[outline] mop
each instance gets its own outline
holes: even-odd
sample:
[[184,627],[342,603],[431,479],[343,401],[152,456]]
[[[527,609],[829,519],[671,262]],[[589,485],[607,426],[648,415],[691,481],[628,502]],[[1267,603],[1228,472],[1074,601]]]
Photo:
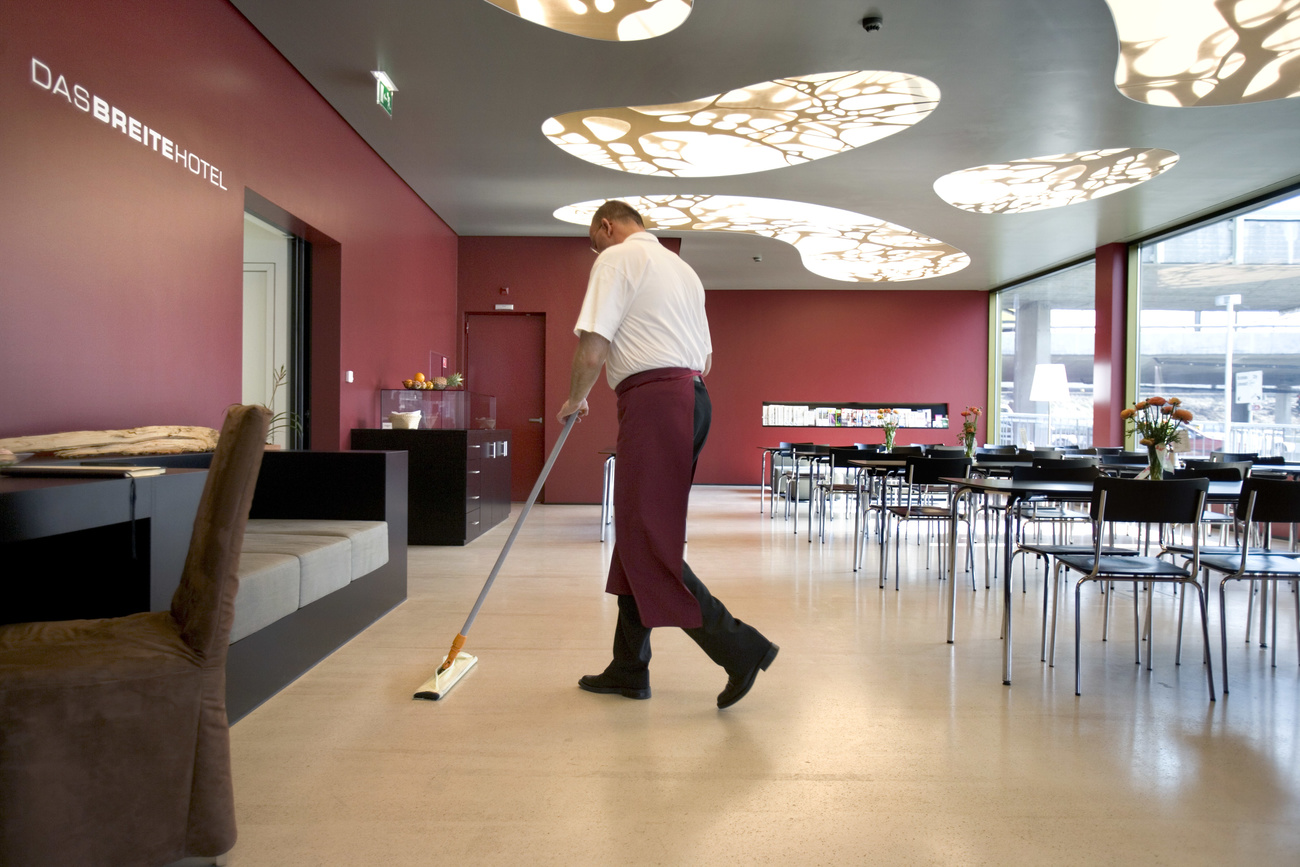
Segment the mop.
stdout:
[[535,483],[529,496],[478,597],[461,630],[452,642],[449,654],[431,678],[424,682],[414,694],[415,699],[440,700],[477,662],[479,658],[462,651],[470,629],[492,586],[529,512],[536,501],[566,439],[578,416],[576,412],[566,419],[562,430]]

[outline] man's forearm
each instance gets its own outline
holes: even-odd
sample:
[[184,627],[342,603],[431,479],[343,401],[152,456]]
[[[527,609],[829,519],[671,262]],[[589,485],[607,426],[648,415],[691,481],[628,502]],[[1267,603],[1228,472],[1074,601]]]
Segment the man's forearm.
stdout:
[[587,413],[586,398],[599,375],[600,370],[604,366],[609,350],[609,341],[594,332],[581,332],[572,365],[570,395],[558,417],[562,419],[571,413],[577,412],[581,416]]

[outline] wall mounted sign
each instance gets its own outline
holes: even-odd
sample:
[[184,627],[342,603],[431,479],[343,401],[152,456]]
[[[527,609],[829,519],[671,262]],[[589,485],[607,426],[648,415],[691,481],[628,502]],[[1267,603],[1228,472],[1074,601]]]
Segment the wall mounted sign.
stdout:
[[64,74],[55,74],[48,65],[33,57],[31,63],[31,82],[56,97],[63,98],[72,106],[125,135],[130,139],[224,191],[223,174],[222,170],[148,125],[94,94],[81,84],[75,83],[70,87]]

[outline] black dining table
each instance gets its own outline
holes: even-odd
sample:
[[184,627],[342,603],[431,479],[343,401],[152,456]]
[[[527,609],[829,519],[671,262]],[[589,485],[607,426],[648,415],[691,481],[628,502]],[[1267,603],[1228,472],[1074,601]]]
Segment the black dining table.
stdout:
[[[1003,662],[1003,684],[1010,685],[1012,681],[1012,621],[1011,560],[1013,552],[1013,517],[1016,501],[1040,495],[1058,501],[1090,502],[1094,485],[1090,482],[1062,482],[1019,480],[1003,478],[966,478],[950,477],[941,480],[955,486],[952,503],[955,511],[960,499],[978,493],[1002,495],[1007,497],[1004,521],[1003,617],[1002,624],[1004,645]],[[950,598],[947,639],[948,644],[955,643],[956,573],[957,521],[950,523],[948,573]],[[1207,503],[1235,503],[1240,495],[1241,481],[1210,481],[1207,496]]]

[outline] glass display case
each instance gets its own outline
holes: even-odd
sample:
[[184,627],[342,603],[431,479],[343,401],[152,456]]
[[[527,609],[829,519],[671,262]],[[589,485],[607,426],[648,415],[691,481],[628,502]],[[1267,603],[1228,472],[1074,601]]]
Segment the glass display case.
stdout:
[[[473,430],[496,429],[496,396],[458,390],[380,389],[379,394],[379,420],[381,428],[408,427],[422,429],[454,429]],[[418,419],[407,416],[394,423],[393,413],[410,414],[420,412]]]

